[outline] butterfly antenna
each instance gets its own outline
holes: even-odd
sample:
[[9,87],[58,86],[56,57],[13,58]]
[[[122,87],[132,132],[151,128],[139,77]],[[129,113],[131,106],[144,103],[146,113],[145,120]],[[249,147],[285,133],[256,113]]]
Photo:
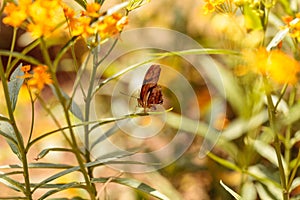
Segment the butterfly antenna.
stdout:
[[131,98],[140,99],[138,97],[126,94],[126,93],[120,91],[120,93]]

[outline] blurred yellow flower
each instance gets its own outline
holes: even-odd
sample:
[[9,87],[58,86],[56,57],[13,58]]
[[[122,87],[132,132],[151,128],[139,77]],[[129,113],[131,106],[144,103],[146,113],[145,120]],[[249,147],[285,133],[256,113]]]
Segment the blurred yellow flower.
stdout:
[[93,36],[97,34],[100,36],[102,41],[110,37],[118,34],[124,27],[128,22],[128,18],[119,13],[113,13],[112,15],[104,16],[99,13],[100,8],[100,4],[94,3],[87,5],[87,9],[81,13],[81,16],[77,17],[75,16],[75,12],[69,8],[64,8],[65,15],[68,20],[70,29],[71,29],[72,36],[81,36],[86,39]]
[[32,35],[34,37],[48,36],[50,34],[58,27],[58,25],[65,21],[62,5],[60,0],[36,0],[30,5],[29,10],[30,19],[31,22],[28,24],[27,29]]
[[205,4],[204,3],[203,10],[204,14],[206,14],[214,12],[214,11],[222,13],[228,13],[232,12],[232,0],[204,0]]
[[297,80],[297,75],[300,71],[300,65],[298,61],[283,52],[279,50],[275,50],[268,52],[265,48],[261,48],[255,51],[244,51],[243,53],[245,60],[249,66],[254,72],[270,78],[274,81],[280,84],[293,84],[297,83],[298,79]]
[[97,3],[89,3],[91,4],[87,4],[86,9],[86,11],[82,13],[84,14],[82,15],[89,16],[94,18],[98,18],[100,15],[99,10],[100,12],[101,5]]
[[91,24],[91,18],[86,17],[82,16],[83,17],[75,18],[70,19],[69,25],[71,29],[73,37],[74,36],[81,36],[85,38],[86,38],[90,36],[95,34],[96,32],[95,28],[92,28],[90,24]]
[[3,23],[14,27],[18,27],[27,19],[28,15],[27,16],[28,10],[28,6],[33,2],[30,0],[19,0],[19,2],[17,6],[16,4],[11,2],[7,3],[7,4],[4,9],[4,14],[6,14],[6,17],[3,18]]
[[25,65],[21,67],[21,71],[25,72],[24,73],[24,75],[17,78],[22,78],[25,79],[33,77],[31,76],[33,75],[29,73],[29,72],[31,68],[31,66],[29,65]]
[[[300,40],[300,13],[298,13],[297,15],[296,13],[296,18],[294,18],[290,16],[283,17],[283,20],[287,25],[290,29],[290,36],[294,38],[299,42]],[[295,19],[297,19],[298,17],[298,22],[296,23],[292,23],[290,22],[295,21]]]
[[111,36],[113,36],[119,33],[124,27],[124,26],[128,24],[128,18],[125,16],[123,16],[119,13],[118,13],[113,14],[113,15],[105,17],[106,18],[102,21],[98,22],[97,27],[97,29],[100,35],[101,39],[105,39]]
[[4,12],[6,15],[3,20],[3,23],[15,27],[20,27],[25,20],[29,23],[23,25],[26,25],[27,31],[31,33],[33,37],[38,38],[36,37],[46,36],[50,34],[57,28],[60,23],[64,22],[65,19],[62,10],[62,5],[60,0],[38,0],[34,1],[30,0],[18,0],[18,4],[12,3],[7,3],[4,9]]
[[39,90],[37,91],[41,91],[44,88],[45,84],[51,84],[52,82],[52,80],[50,74],[47,72],[48,68],[47,66],[39,65],[33,69],[33,73],[32,78],[28,80],[28,85],[33,88]]

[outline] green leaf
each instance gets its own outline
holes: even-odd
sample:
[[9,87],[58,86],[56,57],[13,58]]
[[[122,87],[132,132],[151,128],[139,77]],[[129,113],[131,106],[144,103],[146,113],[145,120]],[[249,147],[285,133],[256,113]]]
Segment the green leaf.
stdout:
[[[49,168],[60,169],[64,169],[74,167],[74,166],[63,164],[47,163],[43,163],[39,162],[41,163],[29,163],[28,166],[30,168]],[[22,168],[22,166],[17,164],[12,164],[8,165],[4,165],[0,166],[0,169],[18,169]]]
[[74,167],[71,165],[62,164],[48,163],[31,163],[27,166],[30,168],[47,168],[62,169],[68,169]]
[[72,149],[60,148],[48,148],[43,150],[42,150],[35,159],[38,160],[42,158],[47,155],[50,151],[54,151],[67,152],[73,152],[73,151]]
[[[262,141],[258,140],[257,140],[255,141],[254,142],[254,148],[257,152],[259,154],[266,159],[276,166],[278,167],[278,162],[275,149],[270,145]],[[286,172],[287,172],[287,165],[284,159],[282,157],[283,166]]]
[[221,181],[223,180],[220,180],[220,183],[223,188],[228,192],[237,200],[242,200],[242,197],[239,195],[233,190],[225,184]]
[[253,183],[254,182],[248,181],[243,185],[241,193],[242,194],[241,196],[246,198],[248,200],[256,200],[257,194],[255,186]]
[[21,192],[19,191],[25,192],[25,189],[22,184],[15,180],[6,176],[1,176],[0,178],[0,182],[7,186],[8,187],[16,191]]
[[20,160],[21,158],[21,156],[19,150],[16,136],[13,128],[11,124],[7,122],[1,121],[0,122],[0,134],[7,138],[7,143],[8,143],[12,151],[17,155]]
[[266,110],[263,110],[263,111],[253,116],[249,119],[239,118],[231,122],[227,128],[226,126],[226,130],[222,132],[222,137],[223,137],[227,140],[232,140],[236,139],[240,137],[245,133],[256,128],[257,128],[268,120],[268,114]]
[[38,65],[42,64],[41,62],[34,58],[19,52],[12,52],[8,50],[0,50],[0,55],[7,56],[11,56],[15,57],[19,59],[21,59],[25,61],[34,65]]
[[277,189],[277,190],[278,191],[272,190],[269,189],[276,189],[276,188],[269,187],[265,185],[263,185],[258,182],[258,183],[255,184],[257,192],[258,192],[258,197],[259,195],[260,199],[267,200],[281,199],[281,189]]
[[150,0],[130,0],[128,5],[126,9],[129,11],[131,11],[140,7],[144,5],[145,5],[145,4],[150,2]]
[[98,144],[106,139],[115,133],[116,133],[119,128],[117,125],[114,125],[113,127],[108,130],[96,140],[93,142],[90,149],[92,150],[93,148],[94,147]]
[[298,102],[291,108],[290,109],[287,115],[288,116],[286,116],[282,119],[284,124],[287,125],[289,125],[300,119],[300,102]]
[[[79,166],[75,166],[62,171],[51,176],[42,181],[34,187],[33,191],[34,191],[39,188],[48,183],[67,174],[80,170],[80,168]],[[115,158],[109,158],[98,160],[91,162],[85,164],[85,167],[95,167],[101,165],[107,164],[119,158],[117,157],[113,157]],[[124,161],[125,163],[127,162],[125,161]],[[120,164],[122,163],[117,163]],[[137,164],[139,163],[134,163]]]
[[[70,103],[70,112],[76,117],[80,120],[83,121],[83,115],[80,108],[73,99],[72,99],[62,90],[60,90],[60,91],[62,95],[66,100],[67,103]],[[50,87],[55,95],[57,98],[58,96],[55,89],[51,84]]]
[[211,153],[206,154],[212,159],[223,166],[236,171],[242,171],[238,166],[231,162],[221,158]]
[[16,105],[20,89],[25,79],[20,77],[24,75],[24,72],[21,70],[22,64],[19,64],[19,65],[14,71],[11,75],[10,80],[8,83],[8,88],[11,104],[12,109],[14,112]]
[[113,182],[128,186],[129,187],[133,188],[146,193],[152,196],[162,200],[169,200],[169,198],[155,189],[150,186],[146,184],[141,182],[134,179],[124,178],[120,178],[110,177],[108,178],[96,178],[92,179],[92,182],[99,183]]
[[81,6],[83,6],[81,7],[85,9],[87,4],[87,1],[85,0],[74,0]]
[[104,5],[103,4],[105,0],[95,0],[95,2],[99,3],[100,5]]
[[72,188],[79,188],[86,189],[86,186],[82,185],[78,182],[73,182],[69,183],[61,185],[57,185],[57,188],[53,190],[51,190],[47,192],[42,196],[38,199],[42,200],[54,194],[62,191],[65,190]]

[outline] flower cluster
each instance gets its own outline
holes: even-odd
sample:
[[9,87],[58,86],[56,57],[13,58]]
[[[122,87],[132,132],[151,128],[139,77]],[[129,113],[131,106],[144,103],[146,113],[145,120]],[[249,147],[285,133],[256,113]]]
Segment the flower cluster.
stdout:
[[18,5],[12,2],[8,3],[7,4],[4,10],[4,12],[6,15],[3,20],[3,23],[15,27],[25,26],[28,32],[31,32],[32,36],[36,38],[50,35],[64,20],[64,16],[62,8],[62,4],[60,0],[37,0],[33,2],[30,0],[18,0]]
[[205,4],[204,3],[203,10],[204,14],[206,14],[211,13],[217,11],[215,12],[226,13],[231,13],[233,12],[232,7],[232,0],[204,0]]
[[87,5],[86,11],[82,12],[80,16],[76,17],[74,10],[66,7],[64,10],[66,16],[69,22],[69,26],[71,30],[73,36],[81,36],[87,38],[93,36],[97,34],[100,36],[101,40],[104,40],[110,37],[118,34],[124,27],[128,23],[127,17],[119,13],[114,13],[111,15],[106,16],[100,13],[100,4],[96,3],[92,3]]
[[77,17],[75,11],[59,0],[38,0],[34,1],[28,0],[21,0],[16,4],[12,2],[6,4],[4,11],[6,15],[3,20],[3,23],[15,27],[22,27],[32,34],[32,36],[36,38],[50,35],[55,30],[67,21],[73,36],[82,36],[84,39],[98,34],[102,40],[106,39],[119,33],[127,23],[127,17],[119,13],[114,13],[106,16],[105,13],[100,13],[100,4],[96,3],[87,4],[86,10],[79,13]]
[[297,76],[300,71],[300,64],[296,60],[285,53],[279,50],[266,51],[263,47],[255,51],[244,51],[244,57],[250,69],[256,73],[270,78],[274,81],[280,84],[296,84],[298,79]]
[[[285,17],[284,16],[283,21],[286,23],[290,30],[290,36],[294,38],[299,42],[300,40],[300,13],[298,13],[297,15],[296,13],[296,18],[294,18],[290,16]],[[299,19],[297,20],[294,19]]]
[[27,82],[28,86],[34,90],[41,91],[44,87],[47,83],[48,85],[52,83],[52,80],[50,74],[47,72],[48,68],[47,66],[41,65],[36,66],[33,70],[33,74],[29,73],[31,66],[29,65],[25,65],[24,67],[23,65],[21,69],[24,73],[25,74],[21,77],[18,78],[23,78],[27,80]]

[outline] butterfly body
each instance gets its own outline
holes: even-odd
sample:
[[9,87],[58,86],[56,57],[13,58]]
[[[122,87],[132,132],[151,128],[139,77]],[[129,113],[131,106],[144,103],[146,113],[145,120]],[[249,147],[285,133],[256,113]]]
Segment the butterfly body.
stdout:
[[147,108],[155,108],[154,105],[163,103],[161,88],[157,83],[160,75],[161,69],[159,65],[151,65],[147,72],[146,72],[140,94],[140,96],[138,99],[138,105],[143,108],[144,108],[145,113]]

